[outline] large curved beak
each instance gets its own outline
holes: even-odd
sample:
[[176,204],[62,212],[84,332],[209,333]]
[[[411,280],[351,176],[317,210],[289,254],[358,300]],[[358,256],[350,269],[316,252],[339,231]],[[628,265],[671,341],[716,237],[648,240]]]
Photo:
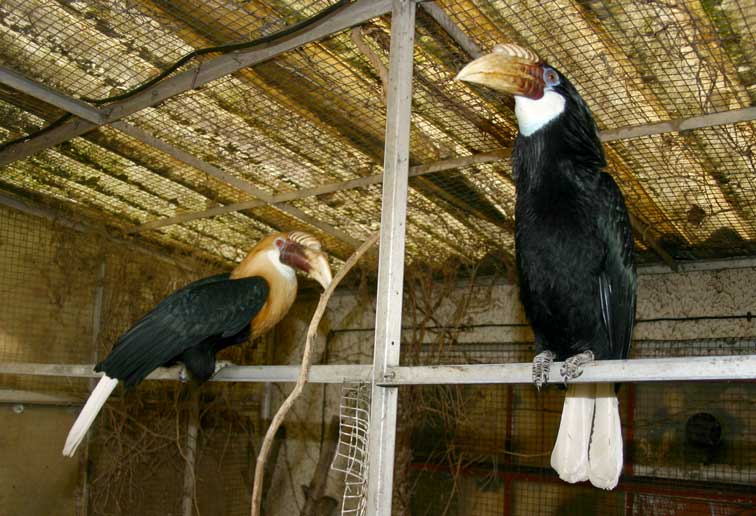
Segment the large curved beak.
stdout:
[[303,247],[303,253],[304,257],[309,267],[306,271],[307,276],[315,280],[322,286],[324,290],[328,288],[332,280],[332,275],[327,257],[324,252],[307,247]]
[[542,97],[545,85],[542,75],[541,61],[535,53],[522,47],[512,44],[499,44],[494,47],[493,52],[482,56],[467,64],[456,76],[456,80],[479,84],[504,93],[527,97],[535,100]]
[[286,234],[286,242],[281,250],[280,258],[282,262],[303,272],[309,277],[320,283],[324,290],[328,288],[332,280],[332,276],[326,253],[321,251],[321,245],[319,241],[309,234],[299,231],[293,231]]

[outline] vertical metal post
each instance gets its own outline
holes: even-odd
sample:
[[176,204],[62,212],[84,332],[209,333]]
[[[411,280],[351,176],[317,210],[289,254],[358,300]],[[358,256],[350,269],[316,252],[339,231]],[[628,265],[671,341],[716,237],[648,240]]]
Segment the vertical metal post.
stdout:
[[[512,448],[514,427],[513,408],[514,410],[514,386],[510,384],[506,386],[507,396],[506,408],[507,412],[506,421],[505,449],[511,452]],[[508,477],[503,477],[504,501],[504,516],[510,516],[512,513],[512,482]],[[512,455],[506,454],[504,458],[504,462],[508,467],[512,462]]]
[[183,455],[185,460],[182,499],[182,516],[192,516],[194,513],[194,504],[196,488],[196,468],[197,442],[199,423],[199,407],[200,399],[198,386],[193,385],[190,387],[189,412],[189,416],[187,424],[186,444]]
[[377,295],[372,396],[368,441],[368,487],[367,510],[370,516],[387,516],[391,515],[395,439],[398,399],[397,388],[376,386],[386,373],[386,367],[399,364],[402,313],[406,212],[408,180],[414,32],[416,4],[414,0],[394,0],[392,13],[387,119],[385,145],[380,248]]
[[[636,385],[632,383],[627,385],[627,413],[625,429],[624,442],[626,446],[625,451],[625,458],[624,477],[628,480],[632,479],[634,475],[634,454],[628,455],[627,451],[635,449],[634,448],[636,389]],[[634,513],[634,493],[627,491],[625,493],[625,515],[631,515]]]
[[[98,346],[102,323],[102,314],[104,294],[106,269],[107,259],[103,256],[99,264],[96,281],[93,311],[92,328],[92,352],[91,350],[92,363],[98,364]],[[83,452],[81,456],[81,505],[80,514],[86,516],[90,513],[89,500],[90,496],[89,473],[89,462],[91,437],[95,428],[92,428],[85,437]],[[90,393],[96,385],[97,379],[92,378],[89,382]]]

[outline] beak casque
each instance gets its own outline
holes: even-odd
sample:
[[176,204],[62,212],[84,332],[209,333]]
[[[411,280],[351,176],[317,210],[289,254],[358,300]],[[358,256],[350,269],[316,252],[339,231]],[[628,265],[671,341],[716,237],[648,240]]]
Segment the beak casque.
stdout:
[[302,271],[309,277],[317,281],[326,290],[332,281],[332,276],[326,253],[322,252],[320,242],[312,236],[306,233],[298,231],[294,231],[287,234],[288,243],[282,255],[289,255],[281,259]]
[[324,290],[328,288],[332,280],[332,275],[327,257],[323,252],[309,248],[305,248],[303,253],[310,267],[307,273],[308,276],[316,281],[322,286]]
[[542,97],[545,85],[542,76],[541,62],[537,55],[531,51],[513,44],[502,44],[494,46],[493,52],[482,56],[467,64],[456,76],[456,80],[479,84],[504,93],[538,99]]

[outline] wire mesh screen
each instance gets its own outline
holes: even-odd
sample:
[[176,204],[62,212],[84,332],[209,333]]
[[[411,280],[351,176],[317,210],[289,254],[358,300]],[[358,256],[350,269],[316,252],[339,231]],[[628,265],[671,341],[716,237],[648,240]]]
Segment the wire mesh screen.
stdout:
[[[0,294],[4,300],[0,305],[0,361],[9,362],[91,363],[94,344],[95,289],[101,249],[97,242],[55,224],[0,206]],[[1,382],[6,388],[35,391],[45,391],[63,395],[87,392],[87,382],[82,380],[33,377],[14,377],[3,375]]]
[[368,468],[368,439],[370,404],[370,386],[366,384],[359,384],[355,385],[345,384],[342,388],[339,408],[340,424],[338,444],[332,465],[332,469],[344,475],[344,491],[341,503],[341,515],[346,516],[362,516],[366,513]]
[[[250,199],[249,194],[112,129],[102,128],[5,168],[0,184],[25,196],[41,196],[123,230],[175,216],[188,217],[156,230],[142,230],[142,238],[232,262],[238,260],[250,242],[271,229],[307,228],[321,238],[331,254],[344,260],[354,245],[378,227],[380,188],[346,183],[382,172],[391,19],[383,16],[175,96],[127,117],[128,122],[269,195],[290,195],[285,204],[262,206],[210,218],[207,209]],[[604,130],[744,108],[753,105],[755,7],[747,1],[658,3],[589,1],[576,3],[486,2],[438,2],[453,23],[485,52],[501,41],[527,45],[572,79]],[[275,33],[336,4],[334,0],[138,2],[134,0],[75,2],[5,2],[0,8],[0,63],[59,91],[91,102],[124,92],[166,70],[189,51],[252,40]],[[439,266],[450,260],[476,261],[493,253],[511,263],[514,195],[508,160],[473,164],[476,155],[510,149],[517,132],[511,99],[454,80],[456,72],[472,58],[421,5],[417,13],[410,151],[410,164],[416,166],[457,158],[464,160],[456,169],[412,177],[407,242],[409,261]],[[622,188],[632,213],[649,226],[660,245],[678,260],[754,254],[754,122],[608,143],[609,169]],[[57,119],[63,112],[22,92],[0,87],[0,137],[9,141]],[[189,60],[177,69],[183,71],[221,55],[222,49]],[[642,260],[659,261],[645,242],[637,246]],[[308,188],[339,185],[325,194],[314,195]]]
[[[118,231],[137,231],[142,239],[228,265],[239,260],[253,242],[273,229],[310,229],[336,259],[348,257],[354,244],[379,228],[381,190],[372,176],[382,172],[391,18],[384,16],[192,89],[127,117],[127,122],[206,163],[200,169],[113,128],[101,128],[1,169],[0,188],[44,205],[72,212]],[[746,487],[752,481],[753,418],[738,403],[753,396],[752,384],[628,385],[621,392],[630,466],[619,489],[610,493],[560,484],[547,467],[562,395],[554,389],[536,395],[530,386],[402,388],[402,409],[397,438],[397,507],[428,514],[553,513],[698,514],[706,507],[721,514],[753,511]],[[719,2],[609,2],[441,1],[437,3],[484,52],[496,43],[516,42],[530,47],[571,78],[590,106],[602,130],[744,108],[754,105],[756,5],[746,0]],[[419,4],[415,43],[407,231],[408,264],[433,268],[437,278],[475,277],[482,260],[512,265],[514,188],[506,151],[494,160],[475,161],[482,154],[509,149],[517,132],[510,99],[453,80],[470,56]],[[63,93],[100,107],[102,98],[118,95],[159,74],[192,50],[251,40],[289,26],[335,4],[335,0],[90,1],[10,0],[0,3],[0,64]],[[209,270],[184,271],[0,208],[0,293],[10,301],[0,305],[0,359],[6,361],[89,362],[105,354],[118,334],[168,292]],[[660,244],[679,260],[755,254],[754,125],[753,121],[607,143],[608,167],[625,194],[630,210],[660,234]],[[116,395],[101,421],[92,505],[98,513],[176,513],[181,493],[176,483],[161,485],[185,472],[184,440],[189,410],[183,386],[147,382],[138,393]],[[252,386],[209,386],[203,390],[196,509],[210,513],[215,498],[226,515],[246,512],[258,393]],[[527,361],[533,356],[525,324],[497,325],[475,320],[483,305],[471,297],[438,317],[434,299],[409,302],[404,365]],[[0,143],[28,134],[63,115],[59,109],[5,85],[0,88]],[[752,353],[752,341],[708,341],[692,342],[637,341],[633,356]],[[11,388],[84,396],[88,381],[3,376],[0,380]],[[209,217],[206,210],[252,199],[239,182],[286,200]],[[260,350],[239,347],[223,354],[237,363],[260,363]],[[479,343],[473,335],[482,331],[510,336],[508,344]],[[341,349],[338,356],[363,363],[371,359],[364,350]],[[451,169],[420,174],[422,165],[460,159]],[[219,49],[178,67],[172,75],[219,56]],[[176,222],[156,230],[139,230],[140,225],[169,218]],[[648,247],[639,242],[641,259],[650,258]],[[417,281],[421,289],[435,289],[427,279]],[[105,294],[98,319],[98,288]],[[465,270],[441,267],[463,262]],[[449,496],[433,496],[441,485]]]
[[[114,515],[144,514],[149,515],[182,514],[186,488],[184,481],[187,465],[187,427],[194,402],[186,386],[162,382],[159,391],[152,387],[148,396],[141,390],[108,404],[100,415],[90,450],[91,470],[91,509],[93,514]],[[196,449],[196,466],[193,473],[194,489],[190,486],[188,493],[194,514],[244,515],[249,513],[256,449],[255,443],[259,430],[257,418],[249,415],[260,409],[256,401],[235,399],[232,404],[228,399],[202,388],[200,403],[200,420]]]
[[[0,293],[7,302],[0,303],[0,362],[90,364],[106,357],[117,337],[166,295],[194,279],[218,271],[213,267],[172,261],[116,243],[103,236],[73,230],[62,222],[54,222],[2,206],[0,210]],[[81,497],[88,491],[91,514],[176,514],[181,510],[184,487],[181,481],[187,468],[186,437],[191,408],[188,386],[174,382],[145,381],[131,392],[115,391],[97,419],[90,438],[89,465],[82,463],[89,470],[89,488],[76,494],[78,504],[87,504]],[[191,502],[203,514],[248,514],[250,489],[256,451],[254,436],[259,435],[260,386],[248,384],[209,384],[201,389],[196,469],[196,491]],[[88,379],[8,375],[0,375],[0,387],[6,393],[47,396],[53,402],[76,403],[86,398],[91,386]],[[258,343],[226,349],[218,357],[238,363],[262,363],[266,348]],[[63,447],[65,433],[48,435]],[[85,453],[83,445],[78,456]]]
[[[756,439],[756,418],[747,400],[755,394],[753,382],[628,383],[620,387],[619,398],[624,444],[624,469],[618,487],[608,492],[584,483],[573,485],[561,481],[549,464],[562,412],[564,389],[551,385],[539,392],[533,385],[449,385],[400,387],[394,475],[394,512],[398,514],[483,515],[495,514],[548,515],[750,514],[756,508],[752,487],[756,478],[753,444]],[[497,277],[476,277],[476,268],[463,263],[434,272],[412,268],[406,269],[401,365],[433,365],[530,363],[535,355],[533,337],[516,300],[516,288]],[[630,358],[741,355],[752,355],[756,342],[752,337],[714,338],[715,334],[753,335],[750,314],[721,315],[725,305],[714,292],[728,281],[722,275],[735,278],[751,277],[747,268],[741,276],[733,271],[690,276],[697,292],[670,290],[663,277],[641,276],[639,315]],[[736,312],[741,307],[738,286],[726,290]],[[668,335],[680,340],[663,340],[653,335]],[[666,302],[653,302],[661,291]],[[750,307],[747,293],[741,302]]]
[[[397,482],[394,497],[417,514],[477,515],[500,514],[536,515],[565,514],[647,515],[652,514],[750,514],[756,503],[752,488],[756,475],[754,445],[756,438],[756,419],[747,401],[755,395],[753,382],[712,382],[704,383],[646,383],[622,386],[619,393],[625,450],[625,468],[618,487],[609,493],[583,484],[573,485],[562,482],[548,465],[560,418],[563,392],[554,386],[538,392],[533,386],[441,386],[400,388],[400,421],[404,421],[411,462],[401,465],[411,473],[396,471]],[[754,340],[725,343],[654,342],[635,346],[635,357],[659,356],[660,352],[675,349],[689,355],[752,352]],[[533,357],[528,345],[507,346],[463,346],[465,359],[475,362],[524,362]],[[450,350],[448,363],[461,363],[460,354]],[[397,450],[398,461],[403,451]]]
[[[251,40],[284,29],[333,5],[334,1],[318,0],[237,4],[232,2],[162,2],[147,4],[130,1],[63,5],[43,1],[0,6],[3,34],[12,45],[5,46],[0,61],[26,76],[99,105],[95,99],[120,94],[153,77],[191,50]],[[272,194],[339,180],[371,170],[373,163],[359,147],[351,147],[320,119],[344,117],[335,111],[326,117],[313,111],[311,103],[301,95],[302,105],[288,88],[301,83],[306,93],[305,72],[314,71],[322,79],[333,73],[350,74],[342,60],[327,56],[329,43],[315,45],[212,83],[196,91],[167,100],[159,109],[149,108],[128,119],[146,131]],[[131,229],[146,222],[248,199],[248,195],[169,157],[110,129],[102,129],[7,168],[0,181],[6,187],[28,196],[40,193],[59,202],[76,200],[75,209],[122,229]],[[274,229],[307,228],[311,223],[292,211],[262,206],[252,216],[233,213],[212,219],[204,217],[143,234],[144,238],[238,262],[251,241]],[[2,136],[5,141],[26,133],[59,117],[60,111],[19,91],[2,88]],[[298,209],[321,220],[337,218],[336,225],[353,224],[349,217],[324,204],[314,207],[312,199]],[[344,241],[311,227],[335,256],[348,256]],[[214,53],[190,61],[182,70],[219,54]],[[362,225],[350,229],[360,236],[370,231]],[[324,91],[322,87],[309,93],[311,100]],[[23,44],[27,39],[37,37],[37,45]],[[374,150],[380,154],[382,147],[379,136]],[[383,121],[375,121],[382,135]],[[341,91],[331,96],[337,103]]]

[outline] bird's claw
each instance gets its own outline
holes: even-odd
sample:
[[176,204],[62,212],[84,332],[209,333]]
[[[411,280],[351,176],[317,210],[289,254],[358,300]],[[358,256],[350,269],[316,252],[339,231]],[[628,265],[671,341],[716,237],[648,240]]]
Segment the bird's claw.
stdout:
[[582,365],[586,363],[594,360],[594,355],[592,351],[588,350],[568,358],[565,360],[560,370],[562,376],[565,384],[570,380],[576,379],[582,375]]
[[536,355],[533,360],[532,375],[533,381],[537,389],[540,391],[540,388],[548,382],[549,373],[551,365],[556,356],[552,351],[546,350]]
[[179,381],[183,383],[187,383],[191,381],[191,375],[186,367],[187,366],[180,366],[178,373],[178,377]]
[[221,360],[216,362],[214,370],[213,375],[214,376],[220,371],[224,368],[230,366],[234,365],[232,361]]

